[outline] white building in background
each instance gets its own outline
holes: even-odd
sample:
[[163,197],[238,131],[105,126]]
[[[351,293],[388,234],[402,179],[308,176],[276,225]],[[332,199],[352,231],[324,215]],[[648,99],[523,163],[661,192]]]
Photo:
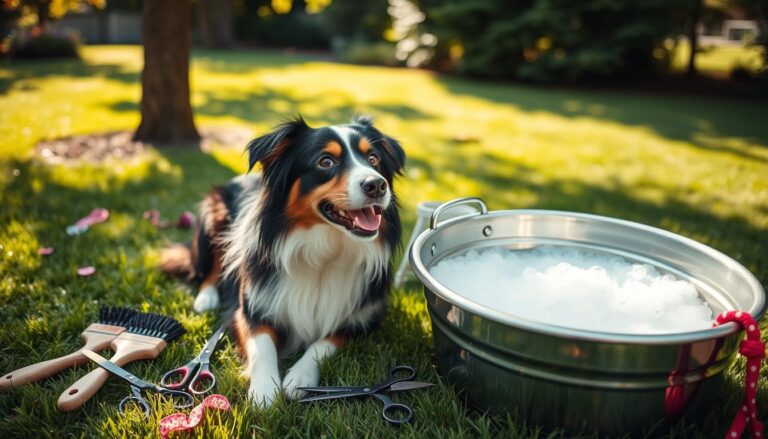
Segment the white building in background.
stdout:
[[759,34],[759,29],[756,21],[752,20],[734,19],[727,19],[722,21],[722,25],[718,28],[714,27],[707,28],[703,26],[699,26],[699,44],[703,46],[740,46],[753,41]]
[[83,42],[87,44],[141,44],[141,14],[119,11],[107,11],[102,13],[94,11],[83,13],[71,13],[52,23],[50,28],[63,33],[73,32],[79,35]]

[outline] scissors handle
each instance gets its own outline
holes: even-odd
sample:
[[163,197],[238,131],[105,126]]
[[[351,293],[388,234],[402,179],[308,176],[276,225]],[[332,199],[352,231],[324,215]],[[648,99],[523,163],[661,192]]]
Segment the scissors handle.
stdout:
[[211,372],[207,363],[202,363],[198,371],[189,383],[188,389],[191,394],[196,395],[201,395],[207,393],[215,387],[217,381],[215,376]]
[[406,423],[411,421],[413,417],[413,412],[411,408],[405,404],[392,402],[392,400],[385,395],[378,393],[374,393],[373,395],[384,403],[384,406],[382,410],[382,417],[391,424],[397,425]]
[[169,371],[164,374],[161,379],[160,385],[168,389],[180,389],[186,387],[190,382],[192,378],[192,374],[197,367],[199,363],[196,358],[185,365]]
[[412,367],[403,365],[399,365],[390,369],[389,378],[381,384],[374,387],[372,392],[377,392],[385,389],[389,387],[393,384],[404,381],[409,381],[414,379],[416,375],[416,370]]
[[118,406],[118,409],[121,414],[125,414],[126,405],[130,402],[132,402],[143,409],[145,419],[150,413],[150,407],[148,402],[141,396],[141,392],[139,388],[131,384],[131,395],[127,396],[121,400]]
[[173,407],[177,409],[185,409],[194,406],[194,397],[189,393],[182,391],[169,389],[157,386],[154,390],[158,393],[164,396],[172,398],[173,403]]

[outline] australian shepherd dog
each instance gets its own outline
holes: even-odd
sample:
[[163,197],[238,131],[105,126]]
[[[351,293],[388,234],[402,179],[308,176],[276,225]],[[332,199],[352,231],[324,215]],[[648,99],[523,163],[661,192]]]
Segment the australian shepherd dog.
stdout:
[[[269,406],[281,390],[289,398],[301,397],[299,387],[318,385],[319,363],[333,354],[349,337],[370,330],[382,317],[391,276],[390,256],[400,241],[401,227],[392,181],[404,166],[405,156],[399,143],[377,130],[369,117],[357,116],[347,125],[311,128],[300,117],[282,124],[272,132],[248,143],[249,172],[212,191],[201,203],[198,224],[191,244],[173,246],[164,250],[161,265],[165,271],[190,277],[200,284],[194,304],[195,311],[202,312],[218,308],[219,304],[238,299],[232,322],[233,330],[246,361],[245,372],[250,379],[249,396],[256,405]],[[281,380],[278,368],[278,357],[305,347],[306,351]],[[257,162],[261,164],[261,172],[250,172]]]

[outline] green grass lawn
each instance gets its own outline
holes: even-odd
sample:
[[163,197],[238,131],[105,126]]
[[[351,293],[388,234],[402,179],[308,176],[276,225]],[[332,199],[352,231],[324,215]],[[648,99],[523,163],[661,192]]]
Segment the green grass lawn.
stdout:
[[[284,116],[300,112],[313,125],[346,122],[355,111],[373,114],[380,129],[400,139],[410,157],[403,177],[397,182],[407,229],[413,224],[416,203],[477,194],[493,209],[542,208],[596,213],[646,223],[696,239],[734,257],[768,285],[768,127],[765,103],[706,98],[542,88],[477,82],[418,71],[344,65],[306,57],[246,52],[195,52],[192,65],[193,100],[198,125],[245,128],[261,134]],[[215,316],[193,314],[188,288],[156,271],[156,249],[169,240],[185,240],[188,232],[155,229],[141,219],[141,212],[154,206],[170,219],[191,208],[210,187],[246,169],[241,147],[215,146],[210,154],[173,149],[150,152],[138,160],[117,161],[104,165],[47,166],[29,157],[36,141],[71,134],[134,129],[138,123],[140,47],[87,47],[82,61],[0,64],[0,366],[0,373],[73,351],[80,346],[79,333],[97,316],[98,304],[128,305],[177,317],[189,332],[166,349],[155,362],[136,362],[127,368],[143,378],[159,379],[161,372],[190,360],[217,324]],[[226,337],[212,364],[220,380],[218,390],[232,400],[233,411],[210,417],[196,437],[264,436],[357,437],[431,436],[438,437],[540,437],[537,427],[468,412],[438,376],[431,360],[431,330],[420,287],[415,281],[394,293],[385,324],[369,336],[352,342],[322,367],[323,384],[355,384],[379,380],[392,365],[404,363],[417,367],[418,379],[439,383],[431,390],[394,396],[415,408],[415,423],[395,429],[380,420],[377,400],[320,404],[309,407],[282,400],[270,410],[256,410],[245,401],[247,387],[232,340]],[[0,438],[86,436],[132,437],[156,435],[157,420],[173,410],[162,404],[147,422],[134,413],[120,417],[115,406],[129,389],[113,379],[83,409],[70,413],[56,412],[58,395],[91,366],[69,370],[50,379],[0,395]],[[677,429],[673,437],[722,437],[742,394],[738,366],[727,374],[727,402],[713,402],[712,412]],[[68,238],[63,229],[98,205],[111,209],[112,217],[81,236]],[[77,266],[95,265],[98,273],[86,279],[75,276]],[[35,252],[40,246],[54,246],[57,253],[44,259]],[[758,398],[763,419],[768,412],[768,396]]]

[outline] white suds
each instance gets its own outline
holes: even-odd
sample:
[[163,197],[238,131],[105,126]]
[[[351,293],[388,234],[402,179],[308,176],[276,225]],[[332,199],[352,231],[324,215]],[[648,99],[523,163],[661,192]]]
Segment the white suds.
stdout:
[[430,270],[432,275],[448,288],[474,302],[513,315],[558,326],[612,333],[639,334],[679,333],[711,328],[713,315],[707,303],[702,300],[692,283],[678,279],[670,274],[662,274],[650,265],[630,262],[620,257],[562,247],[540,247],[530,250],[516,251],[501,249],[468,252],[463,255],[443,260]]

